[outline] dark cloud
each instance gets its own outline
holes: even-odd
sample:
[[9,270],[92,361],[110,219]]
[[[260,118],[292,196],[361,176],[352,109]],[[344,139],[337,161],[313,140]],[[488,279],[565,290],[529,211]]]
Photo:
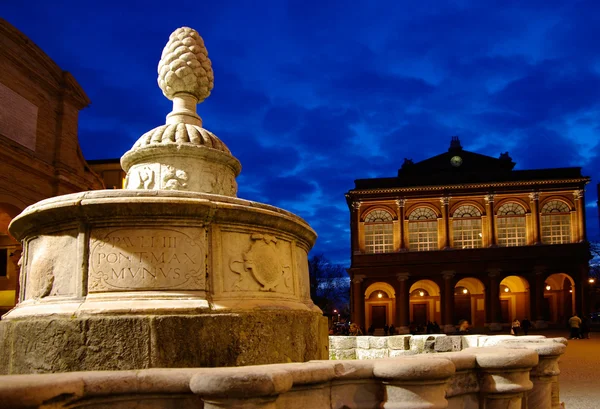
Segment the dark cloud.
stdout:
[[599,237],[595,188],[600,172],[600,121],[600,66],[596,41],[600,36],[600,4],[593,0],[570,2],[555,0],[492,0],[429,4],[386,1],[351,6],[342,1],[291,0],[284,2],[238,2],[234,8],[226,4],[183,1],[165,14],[163,3],[152,0],[121,3],[109,0],[92,8],[78,0],[39,3],[33,8],[18,2],[3,4],[3,17],[23,31],[65,70],[71,71],[93,102],[80,116],[80,140],[87,158],[119,157],[141,134],[162,123],[171,106],[156,85],[156,66],[172,29],[185,25],[197,28],[205,40],[215,73],[215,90],[198,109],[206,127],[220,137],[243,164],[238,196],[285,207],[303,216],[320,234],[315,249],[335,261],[349,263],[349,225],[344,193],[353,187],[353,179],[395,175],[404,158],[419,160],[446,151],[451,135],[460,135],[463,147],[496,157],[508,150],[520,168],[578,166],[594,179],[587,190],[589,237]]

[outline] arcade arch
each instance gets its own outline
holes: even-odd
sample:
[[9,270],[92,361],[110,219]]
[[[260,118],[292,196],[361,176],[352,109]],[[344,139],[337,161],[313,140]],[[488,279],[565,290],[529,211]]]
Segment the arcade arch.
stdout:
[[471,277],[460,279],[455,285],[454,300],[454,310],[457,321],[464,319],[468,319],[472,327],[483,327],[485,324],[485,286],[479,279]]
[[500,295],[500,305],[502,317],[502,322],[506,323],[510,323],[516,318],[520,321],[526,318],[531,319],[530,314],[530,288],[529,283],[524,277],[512,275],[504,278],[500,283],[500,287],[499,291]]
[[419,325],[426,325],[429,321],[441,323],[440,300],[440,288],[434,281],[425,279],[413,283],[409,291],[410,296],[409,300],[410,322]]
[[377,282],[368,286],[368,287],[365,291],[365,327],[368,328],[372,325],[377,329],[383,328],[386,325],[394,324],[394,313],[396,306],[396,296],[394,288],[389,284],[385,282]]
[[551,275],[545,280],[544,297],[544,320],[554,323],[563,324],[571,317],[576,310],[575,283],[573,279],[568,274],[562,273],[556,273]]

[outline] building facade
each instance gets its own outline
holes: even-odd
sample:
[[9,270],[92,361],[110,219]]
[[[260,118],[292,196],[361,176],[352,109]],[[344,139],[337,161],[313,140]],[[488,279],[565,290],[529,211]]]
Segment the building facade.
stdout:
[[89,168],[81,152],[78,139],[78,113],[91,102],[73,77],[59,67],[38,47],[19,31],[4,20],[0,19],[0,315],[14,306],[17,295],[19,266],[21,245],[8,234],[8,226],[12,219],[29,205],[50,197],[79,191],[103,188],[102,180]]
[[588,278],[590,253],[585,227],[584,187],[591,179],[581,175],[581,168],[513,170],[515,164],[506,152],[495,158],[464,150],[455,136],[447,152],[417,163],[406,159],[396,177],[355,180],[355,187],[346,194],[351,216],[351,300],[352,320],[367,328],[393,324],[403,332],[407,332],[410,324],[422,324],[435,321],[448,331],[453,331],[459,320],[466,319],[474,326],[499,330],[515,319],[536,321],[539,327],[551,323],[563,325],[574,312],[585,313],[590,288]]

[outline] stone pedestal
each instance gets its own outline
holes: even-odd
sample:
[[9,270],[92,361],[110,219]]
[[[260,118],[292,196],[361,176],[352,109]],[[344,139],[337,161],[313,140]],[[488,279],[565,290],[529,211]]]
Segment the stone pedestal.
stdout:
[[246,365],[281,362],[296,362],[327,358],[327,322],[310,298],[307,254],[316,236],[302,219],[280,209],[235,198],[197,193],[123,190],[87,192],[48,199],[29,208],[12,222],[11,231],[24,241],[21,302],[0,321],[0,334],[2,373],[20,373],[170,367]]

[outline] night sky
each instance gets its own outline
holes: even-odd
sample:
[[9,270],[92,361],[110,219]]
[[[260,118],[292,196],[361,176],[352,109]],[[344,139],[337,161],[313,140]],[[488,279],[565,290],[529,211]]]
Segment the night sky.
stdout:
[[0,1],[0,14],[45,51],[63,69],[71,72],[91,99],[92,105],[80,113],[80,142],[86,159],[118,158],[145,132],[163,123],[172,103],[164,98],[156,82],[158,60],[171,32],[182,25],[195,28],[205,40],[215,74],[215,87],[210,97],[197,108],[205,127],[220,137],[242,163],[238,196],[275,205],[303,216],[320,235],[313,253],[322,253],[334,262],[349,264],[349,215],[343,194],[353,187],[353,179],[395,175],[405,157],[418,161],[446,151],[452,135],[459,135],[465,149],[496,157],[507,150],[520,169],[582,165],[584,174],[593,178],[586,191],[589,240],[600,240],[595,192],[600,168],[600,1],[537,1],[488,0],[444,2],[428,1],[226,1],[5,1]]

